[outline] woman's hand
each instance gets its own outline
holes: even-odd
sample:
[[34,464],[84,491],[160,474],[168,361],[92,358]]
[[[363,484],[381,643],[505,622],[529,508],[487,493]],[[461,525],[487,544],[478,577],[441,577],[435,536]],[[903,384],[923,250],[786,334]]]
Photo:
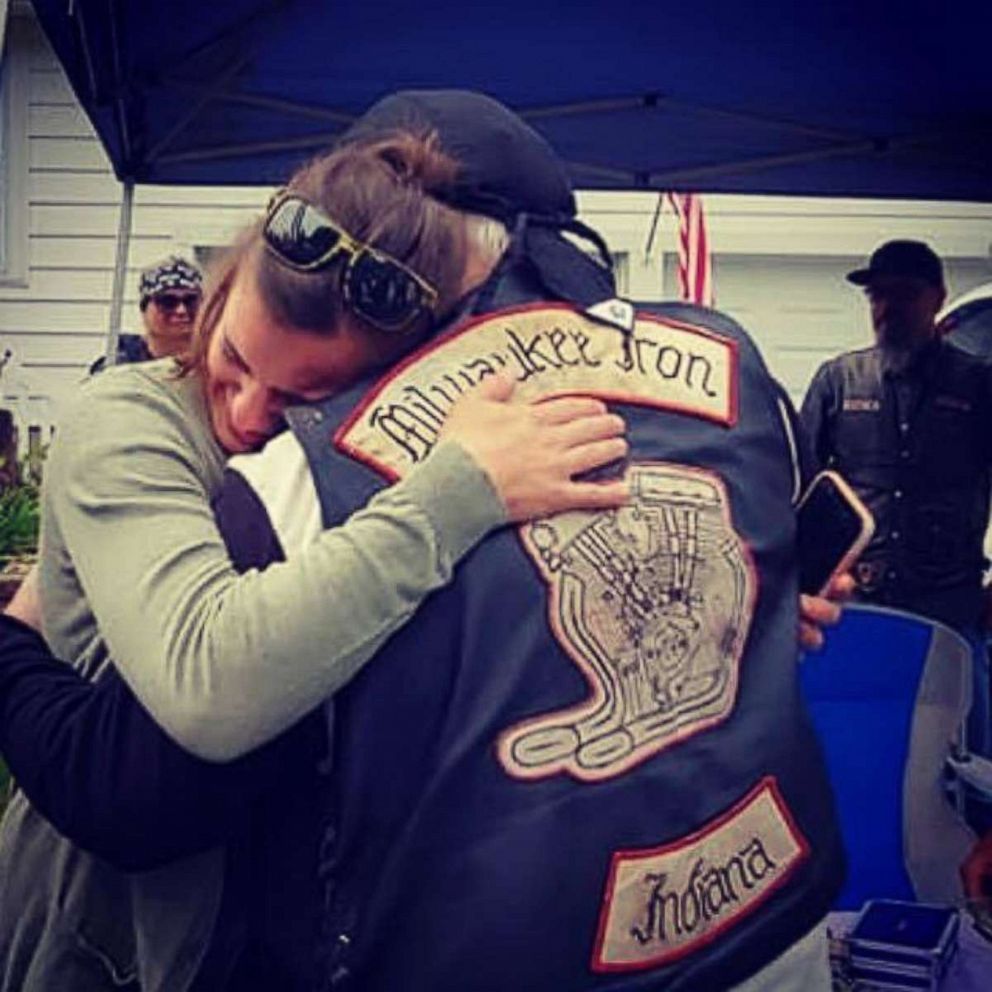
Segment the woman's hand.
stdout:
[[799,643],[803,649],[815,651],[822,647],[824,640],[822,628],[834,625],[839,621],[843,604],[849,600],[853,593],[855,586],[854,578],[848,573],[834,576],[824,596],[800,595]]
[[573,477],[620,459],[626,456],[625,423],[619,416],[609,413],[603,401],[585,397],[564,397],[533,403],[519,403],[511,400],[514,384],[510,377],[502,374],[488,377],[453,406],[440,437],[458,442],[486,473],[502,501],[510,521],[522,521],[567,510],[609,508],[624,504],[629,490],[624,480],[597,482],[575,481]]
[[38,631],[41,629],[41,616],[40,597],[38,583],[38,567],[36,563],[24,578],[13,597],[3,612]]

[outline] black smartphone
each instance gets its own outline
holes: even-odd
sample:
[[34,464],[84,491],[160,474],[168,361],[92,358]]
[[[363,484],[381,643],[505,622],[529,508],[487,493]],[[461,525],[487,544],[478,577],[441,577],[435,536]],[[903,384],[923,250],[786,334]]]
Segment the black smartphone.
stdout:
[[869,542],[874,532],[874,518],[868,509],[839,474],[828,470],[817,475],[801,498],[797,508],[797,535],[801,592],[813,595],[823,595],[835,574],[849,570]]

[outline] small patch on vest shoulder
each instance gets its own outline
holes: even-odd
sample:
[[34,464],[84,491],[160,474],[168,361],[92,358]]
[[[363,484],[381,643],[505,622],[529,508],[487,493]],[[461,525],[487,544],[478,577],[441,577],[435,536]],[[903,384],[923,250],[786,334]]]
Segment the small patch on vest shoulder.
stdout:
[[809,845],[795,824],[773,777],[766,777],[734,806],[693,834],[653,849],[618,851],[611,860],[591,966],[597,972],[630,971],[657,967],[693,953],[748,916],[781,887],[809,855]]
[[337,448],[394,480],[423,460],[435,445],[450,408],[462,394],[488,376],[505,371],[516,381],[515,399],[525,401],[560,395],[578,394],[673,411],[726,425],[736,423],[738,400],[738,355],[736,342],[706,329],[649,315],[637,315],[631,332],[625,333],[563,305],[540,304],[491,314],[414,353],[374,386],[334,436]]
[[548,615],[552,634],[584,676],[591,690],[584,702],[533,717],[504,731],[498,742],[498,759],[512,778],[533,779],[564,773],[580,780],[596,781],[620,775],[661,751],[719,723],[732,712],[737,696],[740,663],[752,616],[758,584],[748,550],[732,527],[727,494],[721,479],[710,471],[667,463],[634,463],[628,467],[629,503],[618,510],[565,512],[521,527],[521,540],[548,587]]
[[619,298],[613,298],[601,302],[587,308],[585,312],[593,318],[607,322],[625,331],[634,331],[636,316],[636,310],[630,302]]
[[879,412],[881,408],[881,403],[878,398],[868,397],[845,397],[843,401],[843,410],[846,412]]

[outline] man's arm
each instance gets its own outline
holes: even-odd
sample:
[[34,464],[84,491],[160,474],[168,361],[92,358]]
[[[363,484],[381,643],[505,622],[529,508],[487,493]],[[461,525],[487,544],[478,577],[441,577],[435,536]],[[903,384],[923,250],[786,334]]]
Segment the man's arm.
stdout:
[[223,766],[195,758],[172,741],[151,719],[116,671],[108,671],[98,684],[87,682],[71,667],[55,659],[38,633],[11,617],[0,617],[0,747],[19,788],[60,833],[90,852],[124,870],[146,870],[218,843],[246,819],[248,807],[287,766],[318,758],[324,721],[313,715],[265,747]]
[[[173,741],[150,717],[115,669],[111,668],[94,684],[54,657],[39,634],[13,616],[0,617],[0,748],[16,781],[32,804],[64,835],[83,848],[124,870],[144,870],[214,845],[245,821],[250,805],[276,780],[319,761],[324,749],[324,720],[314,713],[269,744],[233,762],[219,765],[194,757]],[[214,508],[237,568],[263,567],[282,553],[264,510],[240,477],[230,473]]]

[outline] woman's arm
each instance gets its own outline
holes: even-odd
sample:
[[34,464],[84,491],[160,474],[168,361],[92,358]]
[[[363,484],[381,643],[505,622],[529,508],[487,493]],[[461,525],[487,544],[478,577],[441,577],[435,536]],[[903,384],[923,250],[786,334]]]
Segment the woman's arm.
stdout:
[[[111,656],[140,701],[175,740],[202,758],[221,761],[237,757],[275,736],[348,681],[430,592],[449,581],[455,564],[484,534],[505,521],[507,504],[517,517],[553,507],[622,501],[621,487],[570,483],[569,476],[587,467],[592,449],[603,462],[603,430],[594,441],[542,420],[553,416],[554,404],[531,408],[482,399],[468,403],[467,424],[454,423],[456,442],[442,443],[422,464],[338,528],[324,532],[295,560],[239,576],[233,569],[210,510],[208,484],[201,466],[203,443],[173,390],[196,385],[155,383],[137,367],[88,382],[84,398],[60,428],[46,469],[45,542],[42,577],[46,632],[61,608],[79,608],[48,594],[69,559]],[[623,442],[613,436],[611,458]]]
[[262,749],[226,765],[205,762],[185,752],[156,725],[112,667],[94,684],[54,657],[38,633],[9,616],[0,619],[0,748],[16,781],[34,807],[64,835],[83,848],[124,870],[146,870],[217,844],[246,820],[250,804],[274,783],[313,766],[323,752],[323,720],[316,713]]

